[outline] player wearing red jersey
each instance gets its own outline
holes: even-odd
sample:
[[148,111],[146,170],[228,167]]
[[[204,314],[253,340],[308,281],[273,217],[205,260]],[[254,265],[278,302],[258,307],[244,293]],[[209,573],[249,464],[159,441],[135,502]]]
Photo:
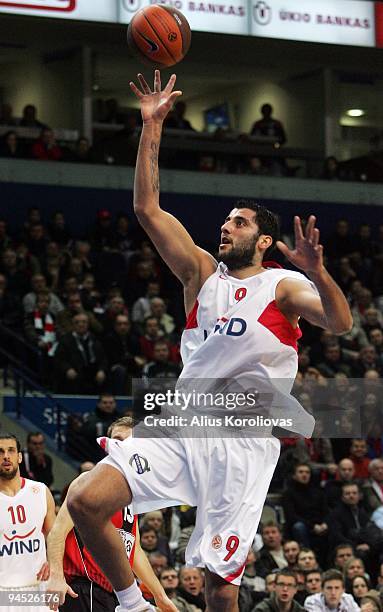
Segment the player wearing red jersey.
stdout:
[[[55,524],[48,537],[47,548],[51,572],[47,587],[48,592],[58,595],[59,601],[53,597],[49,607],[53,610],[60,608],[61,612],[113,612],[116,606],[116,600],[112,586],[83,543],[80,535],[75,528],[64,500],[57,517]],[[136,516],[127,507],[118,511],[111,517],[111,521],[119,533],[125,546],[126,554],[134,573],[145,585],[153,595],[159,610],[166,612],[176,612],[176,608],[168,598],[161,584],[155,575],[146,555],[141,548]],[[108,436],[114,440],[123,440],[131,435],[133,424],[131,417],[121,417],[108,428]],[[100,445],[104,447],[108,439],[100,439]],[[83,474],[75,480],[82,479]]]
[[[275,380],[275,373],[292,384],[297,370],[296,340],[299,336],[298,321],[300,316],[336,334],[343,334],[352,327],[352,319],[347,300],[325,268],[315,217],[310,216],[304,235],[299,217],[295,218],[295,248],[291,250],[277,239],[278,224],[274,214],[253,202],[240,202],[226,218],[221,228],[220,264],[208,253],[197,246],[187,231],[176,218],[160,208],[158,158],[163,122],[180,91],[173,91],[176,78],[174,74],[162,90],[159,71],[155,71],[153,91],[139,74],[140,89],[131,82],[131,87],[140,102],[143,124],[137,160],[134,193],[134,207],[139,221],[172,271],[183,284],[188,328],[200,331],[184,342],[186,361],[181,377],[181,385],[188,377],[198,381],[211,371],[212,390],[218,378],[234,382],[241,374],[263,376],[266,381]],[[135,513],[182,503],[197,506],[196,526],[186,553],[187,564],[205,566],[206,596],[209,612],[238,612],[238,589],[248,550],[255,534],[268,488],[279,454],[279,440],[268,436],[263,438],[238,438],[221,435],[189,438],[131,439],[112,444],[108,457],[73,488],[68,498],[68,508],[87,545],[114,586],[122,610],[137,610],[131,570],[109,520],[118,508],[132,503]],[[263,262],[265,255],[275,243],[284,255],[306,275],[289,271],[275,272]],[[102,553],[106,545],[111,552],[107,559]],[[257,308],[252,318],[251,304]],[[258,288],[262,304],[257,303]],[[283,403],[278,408],[283,415]]]

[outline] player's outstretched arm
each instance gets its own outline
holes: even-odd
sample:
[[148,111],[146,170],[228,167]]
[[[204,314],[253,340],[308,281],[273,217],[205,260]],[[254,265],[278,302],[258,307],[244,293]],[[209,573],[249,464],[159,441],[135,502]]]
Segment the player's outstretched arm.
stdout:
[[285,314],[301,316],[313,324],[325,328],[337,335],[346,334],[352,327],[353,321],[349,305],[343,293],[325,268],[323,262],[323,247],[319,242],[319,229],[315,227],[316,219],[312,214],[307,223],[305,234],[303,232],[300,217],[294,217],[295,241],[295,247],[292,251],[281,241],[277,241],[277,246],[290,262],[306,273],[316,286],[319,295],[304,282],[288,279],[281,280],[277,288],[276,297],[278,305]]
[[180,222],[172,215],[162,210],[159,204],[159,195],[160,191],[158,157],[163,123],[177,97],[181,95],[181,91],[173,91],[176,79],[176,74],[171,76],[166,86],[162,90],[160,71],[155,70],[153,91],[149,86],[142,75],[138,74],[139,88],[131,81],[130,87],[140,102],[143,125],[138,151],[135,175],[134,190],[134,209],[139,221],[155,245],[161,256],[173,272],[184,285],[201,276],[200,285],[213,272],[216,266],[214,260],[208,253],[197,247],[189,234]]
[[132,568],[134,573],[145,585],[152,594],[155,600],[157,608],[162,612],[177,612],[177,608],[166,595],[165,591],[154,572],[146,555],[141,547],[140,542],[139,530],[137,528],[136,541],[136,548],[134,556],[134,560]]
[[50,567],[50,577],[45,590],[52,595],[51,600],[46,602],[50,609],[56,611],[60,605],[64,605],[66,594],[68,594],[73,598],[79,597],[66,582],[63,567],[63,560],[64,556],[66,539],[69,533],[74,526],[73,522],[68,511],[65,499],[57,516],[54,524],[47,538],[47,554]]

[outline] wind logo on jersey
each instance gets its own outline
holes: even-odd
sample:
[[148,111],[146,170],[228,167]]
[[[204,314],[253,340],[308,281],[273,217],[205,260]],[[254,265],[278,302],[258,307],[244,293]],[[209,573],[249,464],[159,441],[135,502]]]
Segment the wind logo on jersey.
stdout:
[[245,333],[247,328],[247,324],[245,320],[241,318],[235,317],[228,319],[222,316],[217,322],[214,329],[214,334],[226,335],[236,337],[241,336]]
[[4,536],[4,538],[8,541],[10,542],[18,538],[19,539],[26,539],[26,538],[31,536],[32,534],[36,529],[36,527],[35,527],[28,533],[24,535],[19,535],[14,529],[12,532],[12,537],[8,537],[5,533]]
[[129,462],[130,466],[135,470],[137,474],[141,475],[145,473],[150,471],[149,463],[147,459],[146,458],[135,453],[130,459]]

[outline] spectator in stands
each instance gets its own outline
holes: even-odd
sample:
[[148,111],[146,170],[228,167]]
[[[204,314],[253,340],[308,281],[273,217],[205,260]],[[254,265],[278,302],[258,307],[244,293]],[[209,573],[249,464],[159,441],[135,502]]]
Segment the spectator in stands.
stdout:
[[85,310],[92,312],[100,316],[104,314],[104,309],[101,303],[101,293],[96,289],[95,278],[94,274],[86,274],[82,283],[80,292],[81,300]]
[[44,124],[40,122],[37,118],[37,111],[36,106],[32,105],[33,104],[29,104],[24,107],[23,111],[23,115],[19,125],[23,127],[36,128],[45,128]]
[[20,465],[20,473],[23,477],[45,483],[47,487],[51,487],[54,479],[52,468],[52,460],[50,456],[45,453],[45,442],[44,435],[40,432],[37,431],[33,432],[29,432],[27,438],[27,448],[22,450],[22,462]]
[[114,329],[105,338],[103,344],[109,367],[109,381],[110,387],[114,395],[125,395],[131,392],[131,378],[141,376],[141,369],[146,360],[141,356],[141,349],[137,337],[132,333],[129,318],[126,314],[119,314],[115,317],[114,324]]
[[143,517],[142,522],[142,526],[147,526],[155,530],[157,537],[157,543],[156,548],[161,554],[165,556],[166,561],[166,565],[171,565],[173,562],[172,554],[169,547],[168,539],[161,532],[163,525],[163,517],[162,512],[159,510],[146,513]]
[[273,571],[265,576],[265,583],[266,593],[272,594],[275,590],[276,572],[279,570],[273,570]]
[[41,131],[40,137],[32,146],[32,157],[37,160],[46,161],[60,161],[63,156],[63,152],[61,148],[57,143],[55,139],[54,131],[50,128],[43,128]]
[[151,566],[156,576],[159,577],[161,573],[168,565],[168,560],[166,556],[160,552],[155,551],[148,554],[148,559]]
[[90,145],[89,139],[83,136],[77,140],[75,149],[69,157],[68,161],[79,163],[93,163],[94,159],[92,147]]
[[97,443],[96,438],[107,435],[108,429],[112,423],[121,416],[118,411],[116,401],[113,395],[109,393],[102,393],[99,397],[95,410],[88,415],[80,430],[80,438],[83,442],[83,455],[89,460],[96,463],[104,457],[104,452]]
[[153,360],[148,363],[143,367],[142,374],[143,377],[149,380],[155,378],[165,378],[176,379],[180,373],[180,369],[178,365],[169,361],[170,352],[168,343],[164,340],[158,340],[154,343],[153,356]]
[[315,552],[311,549],[306,547],[302,547],[300,551],[297,558],[297,569],[298,569],[304,572],[311,570],[318,569],[318,563]]
[[250,587],[252,591],[265,592],[266,587],[265,580],[259,576],[257,574],[255,562],[256,560],[256,555],[253,549],[250,548],[246,559],[244,572],[241,584],[245,584]]
[[35,223],[29,226],[25,238],[25,242],[28,248],[28,251],[34,256],[39,259],[40,265],[45,255],[48,240],[45,234],[45,229],[42,223]]
[[103,326],[97,319],[93,313],[85,310],[82,303],[80,293],[73,293],[68,296],[66,308],[62,309],[57,316],[56,323],[58,336],[61,337],[74,331],[74,318],[75,314],[84,313],[87,315],[89,322],[89,328],[92,333],[98,336],[103,333]]
[[334,233],[330,235],[324,243],[325,252],[327,253],[327,257],[330,261],[334,259],[338,260],[342,257],[349,255],[355,251],[355,241],[351,234],[349,222],[345,219],[339,219],[336,224],[335,231]]
[[1,106],[0,113],[0,125],[11,126],[15,126],[18,124],[18,120],[13,116],[13,109],[11,104],[7,103],[3,103]]
[[49,291],[45,276],[41,274],[35,274],[31,280],[31,285],[32,291],[26,294],[23,299],[23,308],[26,315],[33,312],[36,306],[37,298],[40,293],[49,294],[49,301],[48,310],[55,317],[65,309],[60,299],[53,293]]
[[368,481],[364,485],[362,490],[363,492],[363,498],[365,509],[370,515],[379,507],[383,505],[383,459],[379,458],[371,460],[368,466],[368,470],[370,477]]
[[158,281],[151,281],[148,282],[145,296],[138,298],[134,304],[132,310],[132,321],[135,323],[143,323],[145,319],[151,315],[151,309],[150,302],[152,298],[159,296],[160,292],[160,285]]
[[116,244],[117,248],[123,255],[126,263],[129,263],[131,257],[134,252],[134,247],[135,243],[134,232],[129,216],[124,213],[120,212],[117,217],[116,224]]
[[72,276],[66,276],[63,283],[63,289],[61,293],[61,297],[64,302],[68,301],[69,296],[75,293],[79,293],[80,289],[80,286],[76,277]]
[[373,540],[375,537],[375,533],[367,534],[365,527],[369,524],[369,518],[367,513],[359,504],[361,497],[359,487],[357,483],[344,483],[342,489],[342,496],[341,500],[329,515],[330,535],[330,541],[334,547],[338,544],[347,542],[352,545],[360,556],[365,559],[372,546],[376,544]]
[[[86,274],[94,272],[94,267],[91,255],[91,245],[88,241],[80,240],[75,242],[71,264],[72,266],[74,258],[80,262],[80,269],[76,272],[81,279],[81,281]],[[69,269],[69,274],[74,274],[76,276],[75,271],[71,271],[71,266]]]
[[165,303],[163,299],[159,297],[153,297],[150,301],[150,305],[151,311],[150,315],[156,318],[160,326],[164,331],[166,335],[171,335],[175,328],[174,318],[166,312],[166,307]]
[[363,439],[358,439],[356,438],[352,440],[350,451],[350,458],[354,465],[356,479],[365,479],[369,478],[369,471],[368,467],[371,460],[367,455],[368,450],[366,441]]
[[5,275],[0,273],[0,323],[10,328],[15,331],[21,330],[22,316],[22,311],[20,302],[16,295],[7,289],[7,279]]
[[5,218],[0,217],[0,254],[4,252],[4,250],[9,249],[7,248],[12,248],[13,242],[12,238],[8,235],[8,233],[7,222]]
[[311,595],[316,593],[320,593],[322,589],[322,575],[319,569],[313,570],[308,570],[305,575],[305,588],[307,595]]
[[374,328],[369,331],[369,339],[371,343],[371,344],[375,349],[375,350],[380,362],[382,361],[383,355],[383,332],[381,328],[377,327],[378,328]]
[[95,252],[105,249],[114,249],[116,245],[116,239],[112,223],[112,217],[111,212],[107,209],[101,209],[97,211],[95,227],[91,233],[90,240],[92,248]]
[[365,567],[364,563],[362,559],[358,557],[352,557],[344,565],[343,575],[347,585],[349,586],[351,584],[351,580],[356,576],[365,576],[366,574]]
[[188,603],[193,604],[198,608],[205,611],[206,606],[203,589],[203,579],[201,570],[200,568],[184,567],[179,570],[179,578],[180,584],[178,588],[178,592]]
[[19,139],[16,132],[12,130],[5,133],[2,138],[0,145],[0,157],[3,157],[15,159],[26,157],[25,147]]
[[360,608],[361,612],[382,612],[383,608],[381,598],[381,593],[375,590],[370,590],[362,598],[360,604]]
[[8,248],[2,253],[1,264],[1,271],[5,276],[7,280],[8,289],[11,293],[20,298],[25,295],[28,290],[29,282],[28,276],[21,262],[17,258],[17,254],[15,250]]
[[129,283],[124,294],[128,305],[132,304],[139,298],[146,295],[148,283],[152,281],[158,281],[157,275],[152,261],[138,261],[135,267],[133,276],[129,279]]
[[383,316],[381,311],[374,307],[369,307],[364,310],[363,317],[363,328],[367,334],[373,329],[380,328],[378,329],[383,329]]
[[286,540],[283,545],[283,550],[284,556],[288,564],[288,568],[292,570],[297,569],[297,560],[300,549],[299,543],[294,540]]
[[344,592],[344,582],[342,574],[338,571],[334,569],[330,569],[324,573],[322,578],[323,584],[323,592],[311,595],[305,600],[305,609],[309,612],[327,612],[330,610],[336,610],[339,612],[358,612],[359,608],[351,595]]
[[163,339],[164,333],[161,329],[156,318],[150,316],[145,320],[144,327],[144,334],[139,338],[141,353],[148,361],[152,361],[154,354],[154,345],[158,340]]
[[188,604],[186,600],[181,597],[177,592],[177,588],[179,584],[178,572],[172,567],[168,567],[161,571],[159,578],[160,582],[164,589],[166,594],[172,602],[177,608],[181,612],[196,612],[196,608],[192,604]]
[[54,314],[49,309],[49,299],[50,297],[48,292],[40,292],[37,296],[35,309],[26,315],[24,323],[24,331],[26,339],[33,345],[40,350],[43,357],[42,365],[45,376],[49,378],[52,372],[53,365],[50,362],[57,348],[57,340]]
[[383,363],[381,359],[378,355],[374,346],[368,345],[360,349],[359,356],[354,366],[354,376],[357,378],[362,378],[366,371],[373,369],[379,372],[381,376],[383,373]]
[[325,180],[333,180],[331,181],[343,180],[346,178],[340,167],[337,159],[333,156],[330,156],[325,159],[321,178]]
[[269,598],[265,599],[255,607],[253,612],[297,612],[305,610],[294,598],[297,592],[298,583],[295,573],[287,569],[281,569],[276,575],[275,590]]
[[57,392],[77,394],[93,394],[104,387],[106,379],[107,364],[101,344],[89,331],[89,316],[85,313],[78,313],[73,318],[74,331],[63,336],[60,341],[56,352],[55,359],[57,378],[56,384]]
[[292,535],[299,543],[309,548],[312,546],[318,546],[322,547],[324,542],[327,538],[328,528],[326,520],[327,508],[324,492],[313,485],[311,481],[311,467],[307,464],[302,463],[296,465],[288,487],[283,494],[282,504],[285,512],[286,520]]
[[270,104],[263,104],[261,108],[262,119],[255,122],[252,127],[250,134],[255,137],[262,139],[267,138],[268,142],[278,143],[279,145],[283,145],[287,140],[283,124],[272,116],[273,108]]
[[324,489],[326,497],[328,508],[333,509],[341,499],[342,495],[342,487],[345,482],[352,482],[355,476],[355,469],[353,461],[351,459],[345,458],[339,462],[335,479],[327,481]]
[[256,569],[259,576],[264,577],[274,569],[284,569],[288,564],[283,552],[282,541],[282,534],[280,526],[273,521],[269,521],[261,525],[261,534],[263,542],[263,546],[258,553],[258,558],[256,562]]
[[115,296],[111,297],[106,306],[104,314],[102,318],[103,326],[106,332],[112,331],[115,327],[115,320],[118,315],[122,315],[129,316],[128,308],[126,307],[124,299],[120,294]]
[[354,555],[354,549],[352,545],[345,543],[341,543],[336,546],[334,552],[334,567],[342,572],[343,572],[346,564]]
[[353,595],[354,599],[359,606],[361,602],[361,599],[365,596],[371,587],[371,586],[368,580],[365,576],[355,576],[351,581],[351,594]]
[[190,130],[194,131],[194,129],[189,121],[184,117],[186,110],[186,103],[183,101],[178,101],[174,106],[174,107],[166,119],[164,127],[166,128],[186,130]]
[[322,375],[328,378],[333,378],[338,373],[342,373],[349,377],[351,376],[351,365],[347,365],[347,359],[340,346],[338,341],[326,345],[324,349],[324,359],[316,366]]
[[57,243],[63,247],[67,247],[71,239],[71,235],[66,226],[66,222],[65,217],[63,212],[59,210],[56,210],[53,215],[51,221],[48,226],[48,232],[51,240]]

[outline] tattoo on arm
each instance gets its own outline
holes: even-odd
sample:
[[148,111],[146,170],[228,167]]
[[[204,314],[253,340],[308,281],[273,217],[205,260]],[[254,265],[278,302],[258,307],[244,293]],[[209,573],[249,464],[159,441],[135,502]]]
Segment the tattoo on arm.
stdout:
[[157,143],[153,142],[151,144],[150,164],[151,172],[152,186],[153,192],[159,192],[160,187],[159,180],[158,158],[159,146]]

